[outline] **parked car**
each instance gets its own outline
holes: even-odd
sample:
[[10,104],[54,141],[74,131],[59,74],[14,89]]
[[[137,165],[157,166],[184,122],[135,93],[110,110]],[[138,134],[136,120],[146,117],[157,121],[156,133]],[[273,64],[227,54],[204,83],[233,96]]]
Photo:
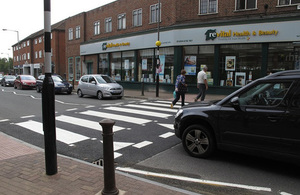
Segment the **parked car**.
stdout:
[[12,75],[5,75],[1,80],[1,86],[6,86],[4,87],[10,86],[14,86],[14,81],[16,78],[16,76]]
[[36,80],[33,76],[29,75],[18,75],[15,80],[14,83],[14,88],[17,89],[17,88],[20,89],[34,89],[36,86]]
[[254,81],[233,93],[220,101],[208,103],[195,103],[179,109],[175,117],[174,127],[176,136],[182,140],[182,144],[186,152],[190,155],[195,157],[206,158],[212,155],[216,149],[224,150],[228,150],[250,154],[267,156],[277,158],[275,159],[296,160],[298,163],[300,159],[300,69],[293,71],[282,71]]
[[115,81],[110,77],[107,75],[96,74],[92,75],[85,75],[81,77],[78,84],[77,93],[79,97],[83,97],[84,95],[97,96],[98,99],[109,98],[115,97],[118,98],[122,98],[124,94],[124,91],[122,86]]
[[[51,75],[51,76],[53,80],[55,89],[55,93],[64,93],[71,94],[73,89],[73,86],[64,79],[59,75]],[[37,80],[36,83],[36,90],[39,94],[42,90],[43,84],[43,81],[45,77],[45,75],[40,75]]]

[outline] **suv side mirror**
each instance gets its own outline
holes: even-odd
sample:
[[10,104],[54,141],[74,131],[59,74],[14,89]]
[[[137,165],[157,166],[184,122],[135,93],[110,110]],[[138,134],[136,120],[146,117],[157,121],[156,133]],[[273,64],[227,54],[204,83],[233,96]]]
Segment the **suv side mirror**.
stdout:
[[230,105],[236,110],[241,111],[241,109],[239,101],[239,97],[233,97],[230,101]]

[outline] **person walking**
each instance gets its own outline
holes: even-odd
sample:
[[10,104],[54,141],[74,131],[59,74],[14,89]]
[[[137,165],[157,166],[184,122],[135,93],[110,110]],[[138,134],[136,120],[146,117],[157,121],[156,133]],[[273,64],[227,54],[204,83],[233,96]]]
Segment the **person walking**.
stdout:
[[173,108],[173,106],[177,103],[181,96],[181,104],[182,108],[185,104],[184,105],[185,98],[185,94],[187,91],[187,84],[185,82],[185,76],[186,72],[183,68],[181,71],[181,74],[177,76],[175,86],[176,97],[175,98],[172,102],[171,104],[171,108]]
[[198,94],[194,100],[195,102],[201,97],[200,101],[204,101],[206,95],[206,91],[208,88],[207,79],[207,75],[206,73],[208,69],[206,65],[205,64],[202,68],[202,71],[199,71],[198,75],[197,76],[197,88],[199,89],[199,93]]

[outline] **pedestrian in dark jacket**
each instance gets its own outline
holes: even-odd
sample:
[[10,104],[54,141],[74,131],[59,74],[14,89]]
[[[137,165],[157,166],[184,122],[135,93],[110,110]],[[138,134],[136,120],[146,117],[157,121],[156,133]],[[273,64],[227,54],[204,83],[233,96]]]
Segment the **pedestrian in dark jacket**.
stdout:
[[172,101],[171,106],[172,109],[173,107],[177,102],[180,98],[181,96],[181,104],[182,108],[185,104],[184,105],[185,98],[185,94],[187,91],[187,84],[185,82],[185,76],[186,72],[183,68],[181,71],[181,74],[177,76],[175,86],[176,98]]

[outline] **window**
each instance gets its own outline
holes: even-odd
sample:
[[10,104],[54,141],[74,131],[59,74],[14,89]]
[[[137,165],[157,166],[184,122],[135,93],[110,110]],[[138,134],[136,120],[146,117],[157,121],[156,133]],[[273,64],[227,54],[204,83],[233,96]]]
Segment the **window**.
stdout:
[[80,38],[80,26],[76,26],[75,33],[75,38],[78,39]]
[[42,37],[39,37],[39,43],[43,42],[42,41]]
[[111,32],[112,30],[112,18],[106,18],[105,21],[105,32]]
[[264,82],[266,83],[261,83],[251,88],[247,91],[241,94],[239,99],[240,105],[246,105],[267,106],[275,106],[281,103],[289,89],[292,83],[290,82]]
[[29,40],[28,42],[27,40],[27,46],[31,45],[30,44]]
[[269,45],[268,52],[268,65],[267,72],[270,73],[274,73],[280,71],[287,70],[291,70],[296,69],[295,65],[295,61],[297,61],[297,55],[293,55],[294,52],[298,52],[296,51],[294,51],[294,47],[293,43],[270,43]]
[[300,0],[279,0],[279,5],[288,5],[299,4],[300,2]]
[[109,72],[109,68],[108,59],[108,55],[107,53],[105,54],[99,54],[99,73],[102,74],[107,74],[108,76]]
[[37,44],[37,39],[34,40],[35,44]]
[[23,48],[27,47],[26,46],[26,42],[23,42]]
[[138,10],[134,10],[133,13],[133,26],[141,26],[142,24],[142,9],[136,9]]
[[200,14],[216,13],[217,11],[217,0],[200,0],[199,4],[200,3],[199,9],[200,7]]
[[27,59],[30,60],[30,53],[27,53]]
[[81,61],[80,57],[76,57],[75,60],[75,70],[76,74],[75,72],[76,76],[76,78],[75,78],[77,82],[80,78],[81,74],[81,68],[80,63],[81,65],[80,61]]
[[35,59],[39,58],[38,57],[38,53],[39,52],[35,51]]
[[68,59],[68,77],[69,81],[72,81],[74,79],[73,70],[73,57],[72,57]]
[[39,53],[39,58],[42,58],[42,50],[40,50]]
[[160,6],[160,10],[158,10],[159,8],[159,4],[154,4],[156,5],[151,5],[150,8],[150,23],[156,23],[158,22],[158,18],[161,23],[161,3]]
[[73,28],[69,28],[68,33],[69,40],[73,40]]
[[118,29],[126,29],[126,14],[121,14],[119,15],[118,16]]
[[96,21],[95,23],[94,21],[94,35],[99,35],[100,33],[100,21]]
[[242,10],[249,9],[253,9],[257,8],[256,3],[257,5],[256,0],[236,0],[236,10]]
[[135,60],[134,56],[134,51],[125,51],[127,52],[122,52],[122,80],[125,81],[135,81],[134,78],[134,74],[135,64],[134,60]]

